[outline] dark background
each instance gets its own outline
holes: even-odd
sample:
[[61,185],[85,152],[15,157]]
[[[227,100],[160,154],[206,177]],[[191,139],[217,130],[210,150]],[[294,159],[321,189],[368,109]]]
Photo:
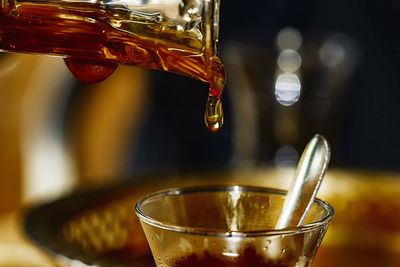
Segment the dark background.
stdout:
[[[400,170],[399,108],[400,84],[400,48],[399,44],[400,6],[396,1],[287,1],[283,0],[267,1],[237,1],[227,0],[221,2],[220,51],[222,58],[229,62],[231,55],[227,56],[224,49],[230,45],[243,45],[260,49],[261,53],[252,63],[254,68],[248,71],[254,76],[255,91],[266,99],[265,104],[268,108],[260,109],[258,144],[257,151],[253,160],[256,166],[273,164],[274,155],[279,146],[284,144],[271,134],[271,123],[279,108],[270,104],[274,101],[268,98],[273,87],[272,81],[277,52],[275,42],[276,36],[282,28],[292,27],[298,30],[303,38],[303,66],[300,71],[303,75],[303,91],[299,102],[288,109],[294,109],[300,126],[298,136],[289,142],[300,152],[307,141],[316,132],[326,135],[332,144],[332,167],[384,169]],[[230,77],[236,74],[228,72],[224,103],[226,117],[225,126],[221,132],[216,134],[208,133],[203,124],[202,113],[207,93],[207,84],[169,74],[156,72],[152,73],[153,87],[152,109],[142,130],[142,134],[136,152],[142,156],[129,163],[134,170],[158,166],[174,166],[179,169],[218,168],[231,166],[234,129],[239,126],[231,120],[235,115],[232,111],[230,97],[232,86]],[[339,96],[321,96],[318,90],[323,91],[323,72],[314,59],[317,51],[324,41],[332,36],[341,36],[335,41],[351,48],[346,56],[352,58],[352,69],[345,78],[331,74],[330,81],[338,81],[334,86],[341,92]],[[318,116],[319,110],[323,110],[325,105],[331,105],[327,115]],[[267,82],[257,82],[261,75]],[[257,105],[264,106],[259,100]]]

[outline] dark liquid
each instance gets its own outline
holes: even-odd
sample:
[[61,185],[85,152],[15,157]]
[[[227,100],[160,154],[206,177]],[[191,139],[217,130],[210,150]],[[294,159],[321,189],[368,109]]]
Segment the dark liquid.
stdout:
[[172,265],[174,267],[286,267],[295,266],[294,258],[288,255],[283,259],[271,260],[266,259],[262,256],[257,253],[256,249],[252,246],[249,246],[244,249],[243,253],[239,256],[234,258],[233,260],[226,257],[216,256],[207,251],[204,252],[203,255],[191,254],[176,260]]
[[124,28],[119,29],[116,25],[123,24],[124,20],[118,21],[114,14],[109,14],[100,6],[102,2],[69,2],[45,3],[38,1],[2,1],[0,9],[0,50],[60,55],[67,57],[66,62],[69,69],[77,79],[85,83],[99,82],[107,78],[119,64],[126,64],[135,65],[140,67],[167,71],[190,77],[209,83],[210,87],[205,113],[205,122],[210,131],[218,131],[223,123],[223,113],[220,99],[225,81],[225,74],[223,66],[219,58],[203,51],[203,42],[190,36],[180,35],[171,29],[162,25],[155,25],[143,23],[130,24]]
[[104,80],[112,74],[118,66],[118,64],[113,62],[101,61],[90,60],[75,58],[70,57],[64,60],[68,68],[75,77],[81,82],[86,84],[90,84],[100,82]]

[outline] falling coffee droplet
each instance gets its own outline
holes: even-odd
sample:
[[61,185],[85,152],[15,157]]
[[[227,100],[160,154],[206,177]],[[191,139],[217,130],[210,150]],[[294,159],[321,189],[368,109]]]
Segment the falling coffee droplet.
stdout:
[[207,100],[204,117],[205,123],[210,132],[216,132],[220,130],[222,128],[224,119],[223,112],[222,102],[220,97],[215,96],[210,93]]
[[104,80],[110,76],[115,70],[118,66],[118,64],[113,62],[90,60],[86,59],[72,58],[66,58],[64,60],[67,66],[70,71],[75,77],[78,80],[82,83],[87,84],[91,84],[100,82]]

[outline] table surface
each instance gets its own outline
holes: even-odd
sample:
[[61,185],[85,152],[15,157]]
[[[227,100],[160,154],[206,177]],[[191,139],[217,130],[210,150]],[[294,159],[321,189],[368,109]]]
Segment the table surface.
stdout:
[[39,248],[29,241],[29,239],[25,236],[21,227],[21,219],[19,213],[15,212],[6,214],[0,217],[0,267],[17,267],[21,266],[30,267],[55,267],[57,266],[51,257],[43,252]]
[[[338,223],[343,219],[343,209],[347,207],[340,206],[340,202],[336,203],[331,202],[337,211],[332,226],[328,232],[319,251],[318,252],[313,266],[318,267],[335,267],[339,266],[346,267],[363,266],[367,267],[371,266],[397,266],[400,262],[400,230],[392,231],[385,233],[373,230],[368,237],[362,236],[364,242],[377,243],[378,245],[366,246],[358,246],[354,243],[350,243],[349,240],[357,240],[357,230],[349,232],[347,228],[343,231]],[[22,228],[22,217],[18,211],[0,216],[0,267],[17,267],[21,266],[30,267],[54,267],[59,266],[52,257],[44,252],[29,240],[25,235]],[[340,184],[346,180],[352,180],[351,186],[356,186],[361,195],[365,197],[368,193],[367,187],[375,189],[371,197],[376,198],[375,196],[388,196],[387,191],[398,196],[400,191],[400,175],[384,174],[371,174],[360,172],[345,172],[336,172],[327,177],[326,181],[321,189],[321,194],[326,196],[329,187],[333,187],[333,191],[341,197],[348,188]],[[378,246],[382,240],[390,243],[392,250],[380,250]],[[396,197],[395,201],[400,208],[400,199]],[[368,176],[370,180],[360,180],[360,178]],[[382,211],[380,215],[386,215],[386,211]],[[365,235],[365,227],[360,234]],[[387,224],[388,227],[393,227],[393,224]],[[336,176],[340,176],[340,179],[336,180]],[[332,176],[334,176],[334,184],[332,181]],[[353,237],[345,236],[349,234]]]

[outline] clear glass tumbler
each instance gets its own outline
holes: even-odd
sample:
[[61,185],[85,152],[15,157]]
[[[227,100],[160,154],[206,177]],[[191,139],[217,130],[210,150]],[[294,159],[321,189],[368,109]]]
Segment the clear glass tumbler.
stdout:
[[156,263],[158,267],[195,267],[199,266],[210,267],[239,266],[264,267],[295,267],[310,266],[334,213],[333,208],[326,202],[316,199],[313,205],[304,225],[296,227],[277,230],[274,227],[281,211],[286,193],[280,190],[266,188],[243,186],[210,186],[206,187],[192,187],[176,189],[169,189],[149,195],[138,201],[136,205],[136,213],[139,217]]

